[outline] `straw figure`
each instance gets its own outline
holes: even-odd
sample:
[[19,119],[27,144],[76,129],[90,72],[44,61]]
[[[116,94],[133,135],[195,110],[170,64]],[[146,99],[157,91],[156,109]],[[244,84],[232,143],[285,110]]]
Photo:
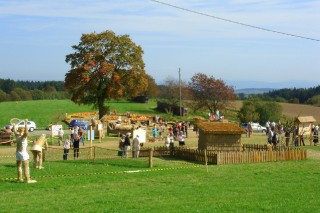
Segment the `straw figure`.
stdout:
[[26,180],[26,183],[36,183],[36,181],[30,179],[29,162],[29,155],[27,151],[27,147],[28,143],[27,139],[28,135],[28,131],[27,124],[28,120],[26,118],[25,120],[25,127],[19,127],[18,131],[16,130],[16,126],[13,122],[13,127],[14,133],[16,137],[17,148],[16,149],[16,160],[18,172],[18,182],[23,182],[22,173],[22,163],[24,166],[24,172]]
[[105,136],[105,130],[102,128],[103,129],[99,130],[99,125],[102,125],[102,122],[99,120],[97,120],[93,118],[91,120],[91,125],[89,125],[88,130],[89,128],[89,131],[91,126],[93,131],[94,130],[96,134],[96,137],[100,138],[104,138]]
[[34,164],[34,168],[39,169],[44,169],[44,167],[42,167],[42,165],[43,157],[42,159],[43,150],[47,150],[48,146],[45,134],[42,134],[40,138],[38,140],[38,138],[33,141],[33,145],[30,150],[33,154],[34,160],[33,166]]

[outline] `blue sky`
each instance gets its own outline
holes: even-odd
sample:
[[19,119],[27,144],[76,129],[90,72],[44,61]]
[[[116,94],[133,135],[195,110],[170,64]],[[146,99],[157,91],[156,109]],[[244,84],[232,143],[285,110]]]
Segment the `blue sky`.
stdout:
[[92,0],[88,1],[80,0],[0,0],[0,55],[1,59],[0,78],[8,78],[16,80],[64,80],[65,74],[71,67],[65,63],[65,56],[72,52],[71,46],[78,43],[82,33],[101,32],[107,30],[111,30],[118,34],[128,34],[136,44],[140,45],[144,50],[144,58],[147,73],[154,77],[159,84],[169,78],[178,78],[178,69],[181,68],[181,76],[184,81],[189,81],[194,73],[201,72],[223,80],[237,88],[252,87],[267,87],[273,85],[280,87],[301,87],[318,86],[320,78],[320,42],[287,36],[242,26],[209,17],[214,16],[255,26],[320,40],[320,1],[314,0],[224,0],[163,0],[163,2],[199,12],[210,16],[205,16],[181,10],[148,0]]

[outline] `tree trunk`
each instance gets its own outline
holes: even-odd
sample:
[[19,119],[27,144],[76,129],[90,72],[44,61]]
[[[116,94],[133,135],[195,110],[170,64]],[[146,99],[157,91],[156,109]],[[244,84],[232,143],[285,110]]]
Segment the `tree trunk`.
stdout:
[[101,103],[100,99],[98,103],[99,116],[99,120],[103,117],[105,113],[105,109],[103,101]]

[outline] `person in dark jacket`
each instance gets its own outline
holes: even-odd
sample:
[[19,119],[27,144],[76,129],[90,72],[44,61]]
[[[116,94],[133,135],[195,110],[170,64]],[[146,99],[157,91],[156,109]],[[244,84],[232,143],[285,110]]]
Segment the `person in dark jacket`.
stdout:
[[80,138],[78,134],[75,134],[73,143],[74,153],[74,159],[79,158],[79,150]]
[[131,134],[129,131],[126,135],[124,143],[124,150],[125,154],[124,157],[127,158],[128,158],[129,153],[131,144],[130,139]]

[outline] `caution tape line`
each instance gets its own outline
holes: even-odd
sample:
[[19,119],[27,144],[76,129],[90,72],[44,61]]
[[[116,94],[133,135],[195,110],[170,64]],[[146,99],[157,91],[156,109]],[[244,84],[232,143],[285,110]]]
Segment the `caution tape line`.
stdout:
[[[197,166],[181,167],[167,168],[151,169],[141,170],[127,171],[123,171],[105,172],[90,173],[80,174],[72,174],[54,175],[48,175],[32,177],[33,178],[37,179],[38,178],[47,178],[72,177],[81,176],[100,175],[119,174],[124,174],[140,172],[145,172],[162,171],[175,170],[184,169],[195,168],[204,167],[204,165],[195,165]],[[17,178],[0,178],[0,181],[17,181]]]

